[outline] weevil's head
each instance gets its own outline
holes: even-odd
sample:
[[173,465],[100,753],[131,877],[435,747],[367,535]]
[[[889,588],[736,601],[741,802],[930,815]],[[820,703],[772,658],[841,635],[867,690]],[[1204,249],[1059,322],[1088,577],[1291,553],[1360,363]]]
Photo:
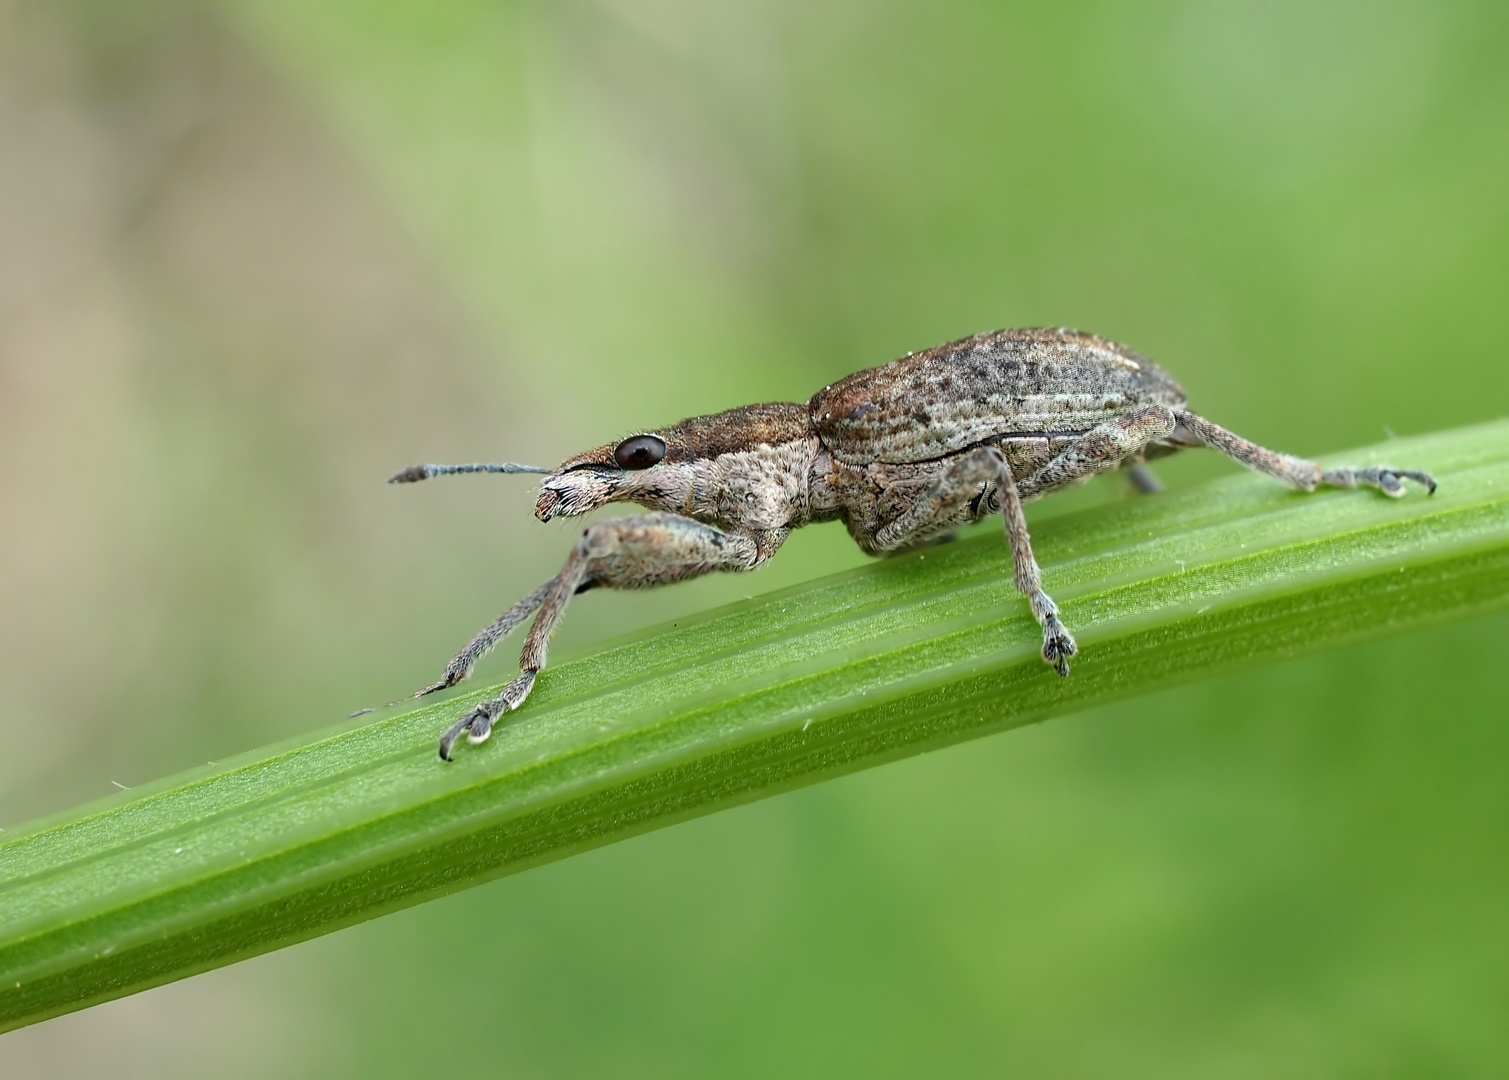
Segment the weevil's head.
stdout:
[[583,514],[612,502],[634,502],[651,509],[688,514],[696,513],[718,493],[708,490],[714,480],[718,457],[805,436],[808,427],[805,405],[773,403],[746,407],[711,416],[689,418],[669,427],[637,433],[568,459],[544,480],[535,513],[540,520]]
[[574,516],[586,513],[611,502],[632,501],[657,509],[668,509],[680,504],[695,482],[689,462],[666,461],[669,452],[668,439],[657,433],[641,433],[570,458],[544,480],[535,513],[542,522],[557,516]]

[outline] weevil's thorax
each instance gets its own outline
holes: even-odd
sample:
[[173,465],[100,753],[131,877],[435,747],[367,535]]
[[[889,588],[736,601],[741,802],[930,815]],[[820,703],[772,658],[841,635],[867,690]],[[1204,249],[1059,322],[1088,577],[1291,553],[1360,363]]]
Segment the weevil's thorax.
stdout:
[[799,527],[812,520],[809,496],[813,462],[819,446],[814,436],[808,435],[776,444],[762,443],[748,449],[729,452],[694,466],[698,476],[696,503],[683,513],[730,530],[752,533]]

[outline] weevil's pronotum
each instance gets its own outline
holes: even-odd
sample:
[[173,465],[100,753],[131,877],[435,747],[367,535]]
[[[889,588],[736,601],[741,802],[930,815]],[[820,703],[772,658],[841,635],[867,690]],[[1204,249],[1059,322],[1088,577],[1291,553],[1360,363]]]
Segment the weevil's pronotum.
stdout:
[[571,596],[594,587],[647,588],[712,573],[752,571],[772,557],[794,528],[841,519],[864,552],[885,556],[938,540],[960,526],[1002,511],[1015,583],[1043,631],[1042,658],[1065,677],[1078,646],[1042,585],[1021,504],[1113,468],[1130,466],[1139,489],[1157,489],[1143,462],[1185,447],[1208,446],[1296,488],[1371,486],[1394,498],[1403,495],[1405,477],[1436,489],[1429,474],[1386,466],[1328,468],[1253,444],[1187,409],[1184,389],[1156,364],[1122,345],[1070,329],[1019,329],[975,335],[854,374],[818,392],[809,402],[755,404],[638,433],[570,458],[555,469],[518,465],[414,466],[390,478],[401,483],[461,472],[545,473],[535,513],[540,520],[579,515],[615,501],[636,502],[653,512],[598,522],[587,527],[559,573],[499,616],[452,659],[440,680],[414,693],[416,697],[454,686],[506,635],[537,612],[520,657],[521,674],[497,697],[468,710],[441,736],[439,753],[446,761],[463,731],[474,744],[486,740],[499,716],[523,705],[546,661],[547,643]]

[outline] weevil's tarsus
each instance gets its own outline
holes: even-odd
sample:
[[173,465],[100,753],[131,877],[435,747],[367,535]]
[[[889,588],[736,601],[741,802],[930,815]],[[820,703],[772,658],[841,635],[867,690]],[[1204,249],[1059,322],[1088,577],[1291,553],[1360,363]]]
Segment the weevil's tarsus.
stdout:
[[501,717],[523,705],[546,664],[548,641],[572,596],[591,588],[644,589],[713,573],[752,571],[771,557],[795,527],[840,519],[866,553],[887,556],[937,543],[961,526],[1001,512],[1014,581],[1042,631],[1041,658],[1063,678],[1079,649],[1055,601],[1045,592],[1022,505],[1114,468],[1125,468],[1139,492],[1162,489],[1143,460],[1202,445],[1301,490],[1366,486],[1400,498],[1407,479],[1436,490],[1429,474],[1385,466],[1331,468],[1259,446],[1188,410],[1184,389],[1151,360],[1105,339],[1067,329],[1003,330],[954,341],[839,380],[804,403],[766,403],[687,420],[584,452],[552,471],[524,464],[416,466],[392,477],[397,483],[462,472],[546,473],[534,513],[541,520],[584,514],[615,501],[637,503],[651,512],[594,523],[584,530],[558,574],[498,617],[454,657],[439,680],[415,693],[416,697],[454,686],[507,634],[534,616],[520,655],[520,675],[496,697],[473,706],[444,732],[438,750],[446,761],[463,733],[472,744],[487,740]]
[[466,714],[447,733],[450,737],[449,743],[443,736],[440,749],[442,758],[450,761],[449,752],[457,736],[464,730],[467,734],[467,741],[473,745],[481,744],[491,736],[494,723],[497,718],[520,707],[528,696],[535,682],[536,672],[526,671],[509,684],[497,698],[481,703]]
[[446,465],[430,464],[415,465],[404,469],[389,478],[388,483],[412,483],[439,476],[478,473],[515,474],[523,473],[549,475],[553,470],[543,467],[509,462],[499,463],[479,463]]
[[1059,677],[1064,678],[1069,674],[1068,658],[1077,654],[1078,650],[1076,641],[1063,625],[1057,615],[1050,615],[1043,620],[1044,643],[1042,649],[1043,660],[1054,668]]
[[448,762],[452,760],[451,753],[453,746],[464,730],[470,727],[475,715],[475,709],[463,715],[450,726],[442,735],[439,742],[439,757]]
[[1389,466],[1376,466],[1360,467],[1342,466],[1324,470],[1322,482],[1327,485],[1348,488],[1362,486],[1376,487],[1390,497],[1398,498],[1405,494],[1403,479],[1413,480],[1425,487],[1428,495],[1434,495],[1437,486],[1432,476],[1425,472],[1399,469]]

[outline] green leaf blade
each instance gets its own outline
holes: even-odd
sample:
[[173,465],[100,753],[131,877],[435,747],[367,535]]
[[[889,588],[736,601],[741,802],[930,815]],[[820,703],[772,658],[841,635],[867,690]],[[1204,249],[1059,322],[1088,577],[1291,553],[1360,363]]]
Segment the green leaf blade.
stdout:
[[261,952],[601,843],[882,761],[1212,673],[1355,639],[1498,609],[1509,599],[1509,421],[1379,446],[1347,457],[1432,469],[1442,486],[1393,501],[1363,490],[1298,495],[1255,475],[1048,521],[1033,529],[1046,580],[1083,649],[1070,679],[1058,680],[1037,658],[1038,630],[1010,585],[1009,563],[998,535],[928,550],[710,613],[547,671],[527,708],[449,767],[437,760],[434,741],[449,718],[488,689],[167,780],[13,833],[0,844],[0,1029],[14,1027]]

